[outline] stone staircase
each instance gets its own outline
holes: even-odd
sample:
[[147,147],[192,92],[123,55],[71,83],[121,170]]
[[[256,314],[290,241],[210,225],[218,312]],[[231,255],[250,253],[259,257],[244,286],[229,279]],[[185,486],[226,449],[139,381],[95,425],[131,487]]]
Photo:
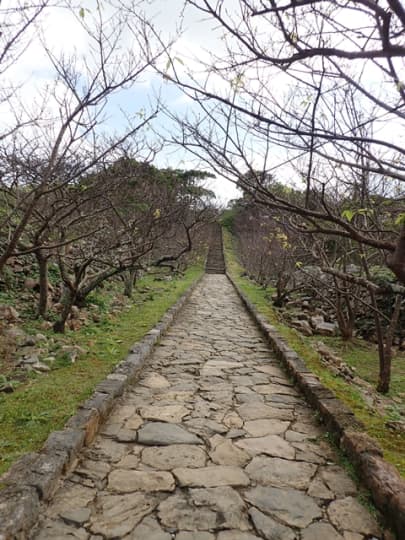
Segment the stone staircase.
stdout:
[[212,224],[211,233],[210,244],[205,269],[206,273],[215,274],[225,274],[225,263],[223,251],[222,235],[222,231],[221,227],[218,223]]

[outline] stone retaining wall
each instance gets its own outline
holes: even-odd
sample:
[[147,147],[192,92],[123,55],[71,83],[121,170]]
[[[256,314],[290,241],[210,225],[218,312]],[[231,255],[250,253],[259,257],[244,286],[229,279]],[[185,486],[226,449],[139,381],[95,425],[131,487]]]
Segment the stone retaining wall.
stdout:
[[277,356],[312,406],[319,411],[320,415],[328,430],[334,437],[338,445],[346,454],[355,466],[360,478],[365,486],[370,490],[375,505],[379,509],[396,532],[398,540],[405,540],[405,482],[401,477],[395,467],[384,460],[382,451],[375,441],[364,432],[364,425],[356,419],[353,412],[327,388],[320,381],[306,366],[303,360],[288,346],[286,342],[274,327],[268,323],[264,316],[259,313],[256,308],[243,293],[228,273],[226,274],[246,307],[264,334]]
[[122,395],[127,386],[137,380],[145,363],[159,339],[167,330],[199,282],[200,277],[166,313],[155,327],[147,333],[143,339],[132,347],[127,357],[115,367],[113,371],[105,380],[98,384],[92,396],[80,406],[76,414],[70,418],[63,430],[51,433],[40,452],[27,454],[15,462],[7,473],[0,477],[0,487],[5,486],[0,492],[0,540],[25,540],[30,530],[39,518],[41,502],[46,502],[51,499],[58,486],[60,478],[76,464],[76,456],[83,447],[90,444],[96,435],[100,427],[113,409],[116,398]]

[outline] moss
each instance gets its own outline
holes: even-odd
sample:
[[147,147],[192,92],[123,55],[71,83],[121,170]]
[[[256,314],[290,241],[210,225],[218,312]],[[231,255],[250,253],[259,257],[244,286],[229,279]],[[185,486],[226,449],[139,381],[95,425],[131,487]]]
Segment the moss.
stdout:
[[[92,323],[74,332],[67,332],[65,336],[53,336],[65,344],[75,344],[88,351],[77,359],[75,363],[67,362],[66,358],[59,356],[55,362],[51,371],[41,375],[33,375],[12,394],[0,394],[0,473],[4,472],[15,459],[27,452],[39,450],[50,432],[61,428],[69,417],[74,414],[79,404],[92,394],[95,387],[127,353],[131,345],[142,338],[159,320],[168,309],[202,273],[202,266],[195,266],[187,271],[184,277],[166,281],[155,281],[152,276],[148,276],[139,281],[131,304],[128,309],[114,315],[109,315],[106,308],[99,324]],[[103,303],[101,297],[98,302]]]
[[[373,408],[369,407],[356,387],[337,377],[326,369],[323,365],[318,354],[313,347],[314,338],[303,336],[293,329],[282,323],[275,308],[269,302],[270,290],[264,289],[252,281],[245,277],[244,271],[236,257],[231,236],[228,231],[224,231],[224,241],[226,262],[228,271],[240,288],[257,308],[288,342],[291,348],[299,354],[306,364],[320,379],[323,384],[330,389],[355,413],[356,417],[364,423],[367,433],[378,441],[384,452],[385,459],[397,467],[401,475],[405,478],[405,434],[392,431],[385,427],[385,422],[391,419],[389,412],[385,417],[381,415]],[[359,375],[375,384],[378,371],[378,357],[372,346],[361,342],[355,341],[348,346],[344,341],[337,338],[326,340],[322,337],[324,341],[338,352],[345,361],[358,369]],[[393,382],[391,394],[398,399],[405,395],[405,368],[403,358],[398,357],[393,360]],[[391,414],[400,414],[395,409]]]

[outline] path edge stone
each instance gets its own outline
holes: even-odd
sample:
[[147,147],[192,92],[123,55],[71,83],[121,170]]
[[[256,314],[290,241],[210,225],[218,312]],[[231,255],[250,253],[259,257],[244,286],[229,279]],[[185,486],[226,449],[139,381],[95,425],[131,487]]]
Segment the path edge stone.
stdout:
[[364,430],[364,425],[357,419],[352,411],[330,390],[321,383],[316,375],[311,372],[303,360],[287,343],[274,326],[269,323],[242,291],[227,271],[226,275],[253,319],[262,332],[278,358],[312,407],[318,411],[322,420],[342,451],[346,454],[355,467],[360,479],[370,492],[375,506],[383,515],[396,533],[399,539],[405,530],[405,482],[395,467],[383,459],[383,452],[379,446]]
[[183,294],[175,304],[167,310],[158,323],[130,348],[129,354],[115,366],[110,374],[97,385],[91,397],[79,406],[76,413],[67,422],[62,430],[51,432],[40,451],[25,454],[12,464],[9,470],[0,477],[0,540],[25,539],[29,537],[29,532],[38,520],[41,510],[41,502],[49,501],[58,487],[61,477],[76,464],[78,454],[82,448],[91,444],[101,427],[112,411],[117,397],[121,396],[127,387],[137,381],[143,368],[160,338],[165,334],[205,274],[203,272]]

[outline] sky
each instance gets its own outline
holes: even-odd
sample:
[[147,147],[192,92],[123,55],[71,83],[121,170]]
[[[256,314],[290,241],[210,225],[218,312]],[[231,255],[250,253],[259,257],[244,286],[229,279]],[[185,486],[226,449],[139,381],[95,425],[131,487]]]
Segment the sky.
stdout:
[[[20,106],[35,112],[42,97],[54,80],[54,71],[50,69],[49,60],[42,50],[45,42],[51,54],[57,56],[62,52],[66,57],[76,53],[84,62],[88,61],[89,38],[78,23],[90,21],[96,12],[97,1],[103,6],[103,16],[108,16],[107,0],[70,0],[75,3],[74,14],[62,9],[52,9],[37,28],[33,28],[32,40],[27,48],[6,74],[14,85],[21,85],[16,94],[21,98]],[[201,70],[198,61],[208,59],[213,50],[219,57],[224,46],[219,30],[212,21],[204,18],[201,12],[190,6],[183,10],[184,0],[108,0],[128,6],[133,1],[145,12],[164,42],[174,41],[170,52],[176,59],[176,68],[181,72],[191,70],[198,79]],[[105,110],[106,118],[105,126],[107,133],[116,133],[125,122],[125,114],[140,118],[143,111],[150,110],[157,95],[171,112],[181,117],[194,112],[197,106],[176,87],[149,68],[132,87],[113,96]],[[166,140],[155,159],[155,166],[187,169],[194,168],[208,169],[206,163],[199,162],[188,152],[167,142],[175,128],[174,123],[160,113],[153,122],[150,133],[157,132],[163,135]],[[294,172],[290,165],[278,166],[290,157],[285,149],[272,147],[270,159],[270,170],[276,170],[277,179],[291,185]],[[207,186],[216,192],[218,202],[224,204],[240,195],[234,184],[219,176]],[[271,72],[272,95],[283,92],[289,82],[286,74],[278,73],[277,80]],[[392,124],[384,121],[377,127],[385,138],[399,139],[404,134],[399,135]],[[257,144],[252,152],[251,161],[256,168],[260,167],[263,152]],[[13,111],[0,103],[0,120],[5,125],[12,116]],[[58,115],[58,105],[50,99],[47,103],[47,115]],[[0,10],[25,0],[0,0]],[[124,46],[135,51],[134,36],[127,35]],[[233,0],[224,0],[234,11],[237,2]],[[164,58],[160,66],[164,69],[166,60]],[[56,87],[56,95],[64,89]],[[84,18],[78,16],[83,8]],[[229,83],[222,83],[227,85],[224,89],[229,90]]]
[[[222,46],[219,33],[213,22],[203,17],[201,13],[189,6],[184,10],[184,0],[152,0],[149,7],[145,1],[145,12],[166,41],[174,40],[171,51],[173,56],[179,59],[175,68],[182,71],[182,62],[189,69],[195,66],[198,70],[198,60],[209,59],[210,51],[214,50],[218,51]],[[149,89],[152,93],[161,95],[163,101],[170,111],[180,116],[189,114],[197,107],[181,90],[171,83],[163,80],[160,76],[152,74],[149,80]],[[198,161],[185,150],[176,146],[167,146],[157,157],[157,164],[164,167],[195,168],[201,168],[207,171],[207,165]],[[225,205],[231,200],[241,196],[241,191],[237,189],[235,185],[225,178],[215,175],[218,177],[206,181],[207,187],[215,192],[218,204]],[[166,118],[159,117],[157,121],[158,127],[169,138],[173,128]]]
[[[43,52],[43,41],[55,57],[63,51],[64,55],[74,54],[86,56],[89,43],[88,37],[80,28],[77,22],[77,14],[82,7],[85,11],[84,21],[95,12],[96,0],[78,0],[76,17],[61,9],[52,9],[41,21],[40,28],[34,29],[29,46],[7,73],[7,77],[15,84],[21,85],[17,93],[27,109],[36,110],[38,93],[43,95],[47,86],[52,84],[54,73],[49,64],[49,60]],[[172,51],[190,67],[194,57],[201,58],[207,55],[206,48],[218,47],[218,38],[212,25],[202,20],[200,14],[194,13],[189,9],[183,12],[183,0],[145,0],[141,5],[164,41],[174,40]],[[106,110],[107,121],[106,127],[111,133],[119,130],[124,119],[120,111],[124,110],[131,115],[136,115],[149,110],[154,101],[154,97],[159,95],[166,107],[180,116],[189,113],[194,105],[180,90],[149,69],[133,87],[112,96]],[[181,148],[165,143],[155,159],[154,164],[159,167],[168,167],[185,169],[196,168],[207,168],[206,164],[201,164],[190,154]],[[207,181],[207,186],[216,193],[218,204],[226,205],[229,200],[238,197],[240,193],[232,183],[223,178]],[[164,115],[159,115],[153,124],[153,129],[164,134],[168,139],[174,128]],[[0,104],[0,118],[5,124],[13,112]],[[4,0],[3,9],[14,4],[13,0]],[[177,32],[182,25],[182,33]]]

